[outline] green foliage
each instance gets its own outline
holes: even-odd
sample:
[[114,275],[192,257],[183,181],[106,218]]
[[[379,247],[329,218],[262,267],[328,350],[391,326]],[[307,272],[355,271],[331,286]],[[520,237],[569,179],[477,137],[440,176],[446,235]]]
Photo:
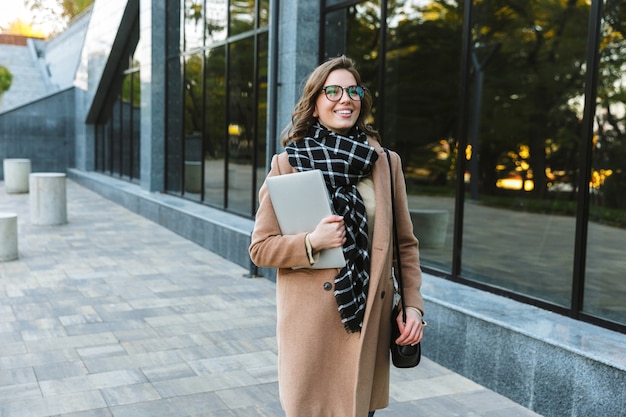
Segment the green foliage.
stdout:
[[126,103],[130,103],[134,108],[139,108],[141,104],[141,92],[140,75],[139,71],[134,71],[129,74],[125,75],[122,83],[122,87],[120,95],[122,101]]
[[62,9],[62,16],[70,20],[77,16],[93,4],[94,0],[61,0],[60,2]]
[[592,206],[590,210],[590,220],[598,223],[621,228],[626,229],[626,211],[624,210],[604,207]]
[[481,196],[479,202],[486,206],[510,209],[516,211],[567,216],[575,216],[577,208],[576,201],[561,198],[557,195],[548,199],[538,199],[534,198],[530,195],[522,196],[496,196],[491,195],[487,196]]
[[5,67],[4,66],[0,66],[0,95],[9,90],[12,84],[13,76],[9,70]]

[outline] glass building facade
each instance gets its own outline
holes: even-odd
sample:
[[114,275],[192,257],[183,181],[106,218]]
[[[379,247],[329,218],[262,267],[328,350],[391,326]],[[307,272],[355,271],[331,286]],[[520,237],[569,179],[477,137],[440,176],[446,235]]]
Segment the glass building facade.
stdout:
[[[425,271],[611,329],[626,331],[626,265],[623,260],[626,240],[626,132],[626,27],[626,6],[619,0],[539,0],[504,2],[489,0],[306,1],[317,30],[306,35],[315,41],[287,51],[274,49],[272,37],[289,37],[271,17],[275,7],[288,8],[286,2],[226,0],[168,0],[165,60],[164,192],[253,220],[258,191],[267,170],[267,156],[279,150],[279,137],[271,126],[277,120],[288,121],[288,109],[279,114],[280,103],[272,107],[271,94],[287,89],[279,69],[274,80],[271,67],[306,66],[303,76],[314,68],[299,58],[302,53],[315,54],[317,62],[344,53],[357,61],[364,82],[375,97],[372,123],[381,133],[384,145],[400,152]],[[139,180],[139,108],[142,92],[137,87],[140,71],[132,56],[138,41],[129,47],[113,91],[96,127],[95,167],[98,171],[133,181]],[[287,109],[297,101],[298,90],[283,104]]]
[[119,89],[112,89],[109,97],[110,103],[100,116],[95,135],[95,161],[97,170],[119,178],[137,182],[140,177],[140,129],[141,107],[140,72],[131,54],[118,71],[119,77],[113,81],[113,85]]
[[180,19],[180,29],[177,33],[180,47],[167,60],[168,99],[167,106],[168,121],[166,190],[170,193],[248,217],[254,214],[258,189],[264,177],[265,168],[268,48],[269,1],[184,0],[180,2],[180,16],[172,16]]

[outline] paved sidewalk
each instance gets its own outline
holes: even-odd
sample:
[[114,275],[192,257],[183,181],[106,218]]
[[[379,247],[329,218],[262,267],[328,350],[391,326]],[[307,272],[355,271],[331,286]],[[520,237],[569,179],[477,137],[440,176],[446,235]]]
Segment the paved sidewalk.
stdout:
[[[283,417],[277,394],[274,283],[266,279],[244,277],[248,271],[68,180],[67,184],[68,224],[60,226],[32,226],[29,222],[29,194],[7,194],[0,181],[0,212],[18,213],[19,260],[0,264],[0,417],[87,416],[144,417]],[[526,417],[538,415],[495,393],[424,358],[418,368],[407,370],[392,369],[391,406],[376,413],[376,417],[443,417],[447,416]]]

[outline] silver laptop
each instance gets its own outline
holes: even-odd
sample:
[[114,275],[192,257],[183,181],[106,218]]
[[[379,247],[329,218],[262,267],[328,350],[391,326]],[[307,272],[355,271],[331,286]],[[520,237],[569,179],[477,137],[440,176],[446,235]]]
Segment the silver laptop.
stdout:
[[[282,234],[287,235],[313,231],[321,219],[333,214],[328,193],[321,170],[310,170],[296,173],[267,177],[266,182],[274,209]],[[310,268],[316,269],[333,268],[342,268],[346,265],[342,247],[322,251],[317,261]]]

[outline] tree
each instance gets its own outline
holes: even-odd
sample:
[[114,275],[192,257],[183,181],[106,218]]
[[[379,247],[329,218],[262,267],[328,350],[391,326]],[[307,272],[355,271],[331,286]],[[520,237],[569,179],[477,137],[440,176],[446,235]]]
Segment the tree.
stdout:
[[10,22],[6,28],[2,28],[2,32],[7,34],[18,35],[34,38],[45,38],[45,33],[41,30],[33,27],[33,25],[25,22],[18,18],[14,21]]
[[13,76],[9,70],[5,67],[0,65],[0,96],[5,92],[9,90],[11,86],[12,82]]
[[597,205],[613,208],[626,209],[626,196],[624,192],[626,188],[626,115],[624,111],[626,104],[626,80],[623,75],[626,71],[626,8],[621,0],[607,0],[605,7],[604,22],[602,29],[602,39],[600,45],[601,58],[600,63],[595,132],[593,154],[593,174],[597,181],[592,181],[592,185],[596,192],[592,193],[593,202]]
[[499,166],[505,166],[512,161],[507,155],[518,149],[528,150],[528,155],[515,171],[525,179],[532,179],[534,186],[533,194],[539,198],[545,197],[550,184],[560,182],[574,184],[578,175],[577,156],[580,144],[579,115],[573,105],[584,91],[585,55],[588,33],[580,28],[588,27],[589,6],[585,0],[523,0],[511,1],[495,0],[487,3],[480,3],[475,12],[477,23],[474,28],[474,45],[502,45],[486,67],[486,76],[483,88],[484,108],[480,117],[480,176],[482,192],[489,195],[496,192],[496,176]]

